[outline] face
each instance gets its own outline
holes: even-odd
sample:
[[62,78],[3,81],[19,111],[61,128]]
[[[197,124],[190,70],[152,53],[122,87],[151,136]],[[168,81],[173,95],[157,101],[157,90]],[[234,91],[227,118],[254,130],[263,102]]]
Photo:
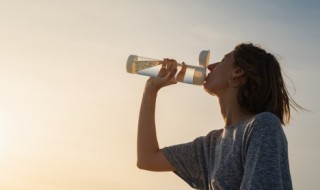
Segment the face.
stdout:
[[217,95],[221,93],[231,86],[229,86],[229,81],[232,77],[235,68],[234,67],[234,53],[233,51],[227,54],[226,54],[222,60],[222,61],[208,65],[208,68],[209,72],[207,76],[204,84],[204,88],[208,93],[213,95]]

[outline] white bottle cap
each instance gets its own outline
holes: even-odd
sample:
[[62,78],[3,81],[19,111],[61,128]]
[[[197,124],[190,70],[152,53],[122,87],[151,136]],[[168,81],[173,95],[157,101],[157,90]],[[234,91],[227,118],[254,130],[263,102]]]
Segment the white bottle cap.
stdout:
[[200,52],[199,59],[199,66],[202,67],[207,68],[210,56],[210,51],[208,50],[204,50]]

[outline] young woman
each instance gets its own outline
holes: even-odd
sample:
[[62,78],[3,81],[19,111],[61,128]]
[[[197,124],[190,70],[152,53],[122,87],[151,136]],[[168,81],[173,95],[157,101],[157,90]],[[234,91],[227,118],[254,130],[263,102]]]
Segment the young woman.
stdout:
[[[282,77],[280,65],[275,57],[259,47],[249,44],[241,44],[225,56],[222,61],[208,65],[209,72],[204,84],[204,88],[208,93],[217,97],[219,101],[222,116],[225,122],[225,126],[218,130],[214,130],[205,136],[196,138],[193,142],[166,147],[160,150],[157,140],[155,121],[155,110],[157,94],[161,88],[177,83],[174,77],[177,72],[177,64],[175,60],[165,59],[158,77],[148,79],[145,88],[141,105],[138,127],[138,139],[137,143],[138,155],[137,166],[141,169],[153,171],[173,171],[193,188],[204,189],[243,190],[247,189],[268,190],[292,190],[292,185],[289,167],[287,141],[282,126],[290,121],[290,107],[301,108],[289,95]],[[184,74],[184,68],[178,74],[181,78]]]

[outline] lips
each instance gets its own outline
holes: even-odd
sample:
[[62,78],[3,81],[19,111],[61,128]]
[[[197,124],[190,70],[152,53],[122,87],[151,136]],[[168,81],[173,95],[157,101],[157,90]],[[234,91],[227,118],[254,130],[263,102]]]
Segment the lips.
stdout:
[[209,75],[209,74],[205,77],[204,82],[207,82]]
[[207,75],[204,80],[204,82],[207,82],[208,81],[210,76],[212,72],[213,71],[209,71],[207,74]]

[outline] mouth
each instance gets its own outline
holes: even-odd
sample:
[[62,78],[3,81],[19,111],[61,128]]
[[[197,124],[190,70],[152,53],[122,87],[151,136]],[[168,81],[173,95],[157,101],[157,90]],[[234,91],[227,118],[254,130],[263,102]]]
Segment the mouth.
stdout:
[[204,79],[204,83],[205,83],[209,80],[209,76],[211,72],[210,72],[208,73],[207,73],[206,77]]
[[205,81],[208,80],[209,76],[211,73],[210,71],[209,74],[208,72],[205,78]]
[[205,77],[204,81],[204,85],[207,81],[208,77],[209,76]]

